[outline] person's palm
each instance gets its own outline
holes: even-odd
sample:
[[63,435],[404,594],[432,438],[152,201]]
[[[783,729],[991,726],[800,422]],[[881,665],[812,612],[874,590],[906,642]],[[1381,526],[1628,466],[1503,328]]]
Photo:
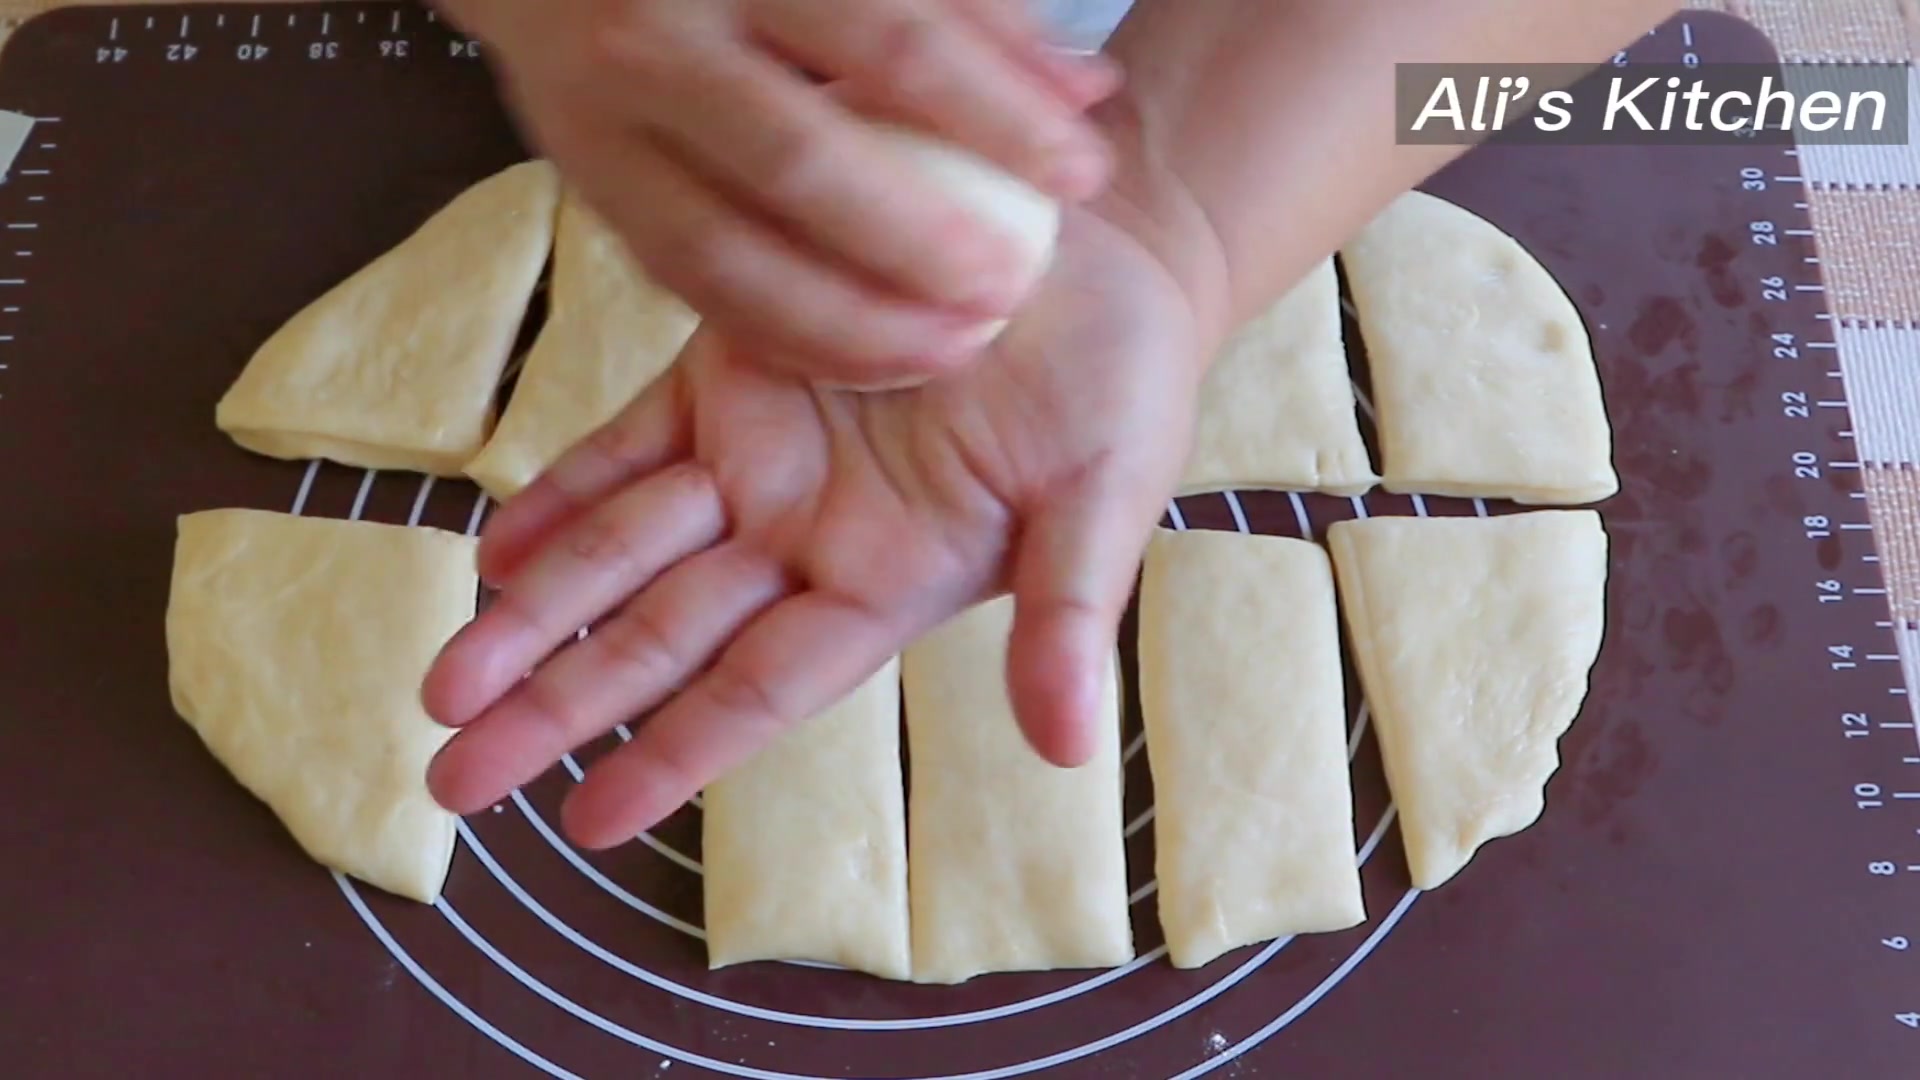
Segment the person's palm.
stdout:
[[[597,764],[566,806],[567,830],[588,847],[621,842],[666,814],[782,730],[832,704],[920,634],[975,602],[1011,589],[1017,609],[1007,677],[1019,720],[1038,752],[1063,765],[1081,761],[1140,552],[1174,485],[1188,446],[1198,381],[1194,318],[1176,282],[1128,233],[1088,213],[1068,212],[1053,273],[985,358],[923,388],[879,393],[827,391],[783,375],[713,335],[698,335],[663,382],[496,516],[483,543],[482,568],[502,597],[449,647],[427,682],[427,706],[444,722],[466,726],[436,761],[431,780],[441,802],[463,813],[482,808],[615,724],[658,707],[631,742]],[[595,633],[538,663],[576,627],[599,620]]]

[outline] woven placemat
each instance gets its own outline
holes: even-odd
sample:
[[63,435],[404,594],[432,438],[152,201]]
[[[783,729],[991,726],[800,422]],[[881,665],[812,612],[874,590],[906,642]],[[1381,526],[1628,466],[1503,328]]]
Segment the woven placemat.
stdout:
[[[1920,686],[1920,139],[1898,147],[1808,147],[1801,157],[1835,324],[1841,367],[1848,387],[1865,484],[1909,685]],[[1687,0],[1686,7],[1727,12],[1765,29],[1786,60],[1834,64],[1895,62],[1908,66],[1910,88],[1916,91],[1913,63],[1920,45],[1920,0]],[[1073,35],[1102,34],[1126,7],[1126,0],[1033,0]],[[56,5],[46,0],[0,0],[0,37],[22,18]]]

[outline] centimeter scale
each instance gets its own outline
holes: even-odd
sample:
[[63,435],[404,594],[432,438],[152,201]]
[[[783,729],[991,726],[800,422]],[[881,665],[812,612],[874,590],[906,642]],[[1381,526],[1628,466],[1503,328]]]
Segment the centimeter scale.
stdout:
[[[477,45],[408,4],[71,9],[25,25],[0,62],[0,105],[38,118],[0,194],[0,459],[8,466],[0,570],[8,615],[0,658],[0,772],[13,806],[1,828],[0,1041],[12,1074],[922,1077],[1293,1075],[1887,1077],[1910,1074],[1920,1043],[1920,761],[1852,447],[1843,384],[1794,151],[1775,147],[1482,147],[1427,185],[1516,234],[1567,286],[1595,334],[1624,490],[1602,508],[1613,545],[1606,644],[1538,826],[1488,846],[1459,878],[1429,896],[1410,890],[1364,706],[1352,692],[1356,821],[1370,921],[1356,930],[1242,949],[1195,973],[1166,965],[1152,908],[1151,781],[1132,720],[1127,804],[1140,960],[1119,970],[989,976],[958,988],[914,987],[784,963],[707,973],[699,927],[698,808],[619,851],[586,855],[557,835],[556,802],[597,747],[465,826],[445,900],[435,908],[396,901],[311,865],[202,750],[168,705],[163,628],[174,514],[228,504],[474,529],[486,508],[470,485],[253,458],[213,429],[213,404],[261,339],[307,301],[393,243],[463,186],[527,154],[497,107]],[[1511,507],[1374,495],[1361,500],[1248,493],[1181,500],[1168,524],[1314,535],[1355,514],[1501,514]],[[1774,61],[1758,31],[1725,16],[1692,14],[1665,25],[1617,62]]]

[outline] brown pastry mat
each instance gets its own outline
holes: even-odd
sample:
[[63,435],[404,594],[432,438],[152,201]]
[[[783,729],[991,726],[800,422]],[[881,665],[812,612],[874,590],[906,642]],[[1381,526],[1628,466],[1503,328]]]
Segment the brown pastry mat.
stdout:
[[[1483,148],[1429,185],[1510,230],[1565,282],[1592,327],[1615,426],[1623,492],[1602,508],[1612,542],[1606,645],[1538,826],[1487,847],[1458,879],[1429,896],[1410,891],[1369,727],[1355,715],[1356,820],[1370,920],[1353,931],[1239,950],[1200,971],[1178,973],[1157,957],[1145,757],[1128,772],[1138,963],[1114,971],[992,976],[958,988],[913,987],[782,964],[707,973],[699,940],[698,811],[688,808],[642,842],[591,856],[564,845],[553,825],[568,767],[466,825],[444,903],[415,906],[332,877],[300,856],[268,813],[231,784],[169,708],[163,630],[174,514],[228,504],[468,528],[481,504],[471,486],[262,460],[236,451],[211,425],[213,404],[260,340],[307,300],[393,243],[461,187],[522,155],[476,62],[409,6],[152,8],[163,19],[194,11],[196,58],[168,60],[167,39],[133,37],[125,58],[98,62],[121,10],[58,14],[16,35],[0,65],[0,105],[45,118],[0,194],[10,245],[0,255],[0,458],[8,467],[0,553],[0,779],[9,793],[0,876],[0,1039],[12,1076],[241,1075],[1140,1077],[1216,1075],[1903,1076],[1920,1038],[1920,994],[1909,943],[1920,880],[1920,771],[1846,408],[1811,244],[1751,245],[1750,221],[1807,231],[1802,184],[1742,190],[1742,168],[1791,177],[1790,163],[1744,149]],[[1184,525],[1298,533],[1359,513],[1477,513],[1461,501],[1256,495],[1182,501]],[[1743,23],[1695,15],[1696,47],[1715,59],[1762,59],[1767,43]],[[267,56],[241,61],[255,13],[274,12]],[[1639,46],[1643,59],[1675,58],[1672,28]],[[1769,301],[1767,278],[1808,286]]]

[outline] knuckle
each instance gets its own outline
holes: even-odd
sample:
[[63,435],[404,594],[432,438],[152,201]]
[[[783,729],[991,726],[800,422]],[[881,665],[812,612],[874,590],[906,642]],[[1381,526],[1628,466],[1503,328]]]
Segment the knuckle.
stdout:
[[764,735],[785,727],[784,713],[763,680],[740,670],[735,665],[723,663],[715,666],[702,682],[704,697],[733,723],[745,726],[755,734]]
[[680,738],[660,738],[652,741],[648,749],[647,767],[650,783],[646,786],[656,793],[671,793],[671,798],[683,800],[699,791],[712,778],[699,765],[694,756]]
[[586,67],[609,67],[636,73],[656,70],[670,59],[674,27],[671,20],[663,18],[662,5],[649,2],[598,4],[595,14],[585,22]]
[[724,278],[720,262],[724,246],[713,230],[700,222],[664,223],[649,243],[648,260],[660,266],[659,278],[670,281],[677,292],[688,294],[691,300],[713,291]]
[[805,202],[816,196],[833,173],[833,156],[825,145],[823,134],[809,126],[793,123],[779,123],[769,129],[762,153],[761,175],[768,191],[776,197],[789,202]]
[[659,622],[644,607],[636,605],[591,633],[588,640],[595,641],[613,667],[640,674],[643,679],[652,678],[671,679],[681,668],[681,658],[670,637]]
[[597,565],[624,563],[634,556],[634,548],[625,523],[603,512],[595,512],[569,531],[565,543],[569,555],[580,561]]
[[902,97],[915,101],[925,99],[939,79],[944,41],[940,26],[927,16],[915,10],[902,10],[883,18],[872,35],[872,68],[878,80]]
[[580,443],[569,473],[578,474],[579,487],[594,488],[604,477],[624,473],[624,463],[637,455],[640,442],[639,434],[631,431],[622,417],[593,429]]
[[538,675],[523,682],[517,691],[522,709],[521,713],[540,734],[548,753],[556,757],[580,741],[587,720],[574,703],[572,698],[555,687],[550,678]]

